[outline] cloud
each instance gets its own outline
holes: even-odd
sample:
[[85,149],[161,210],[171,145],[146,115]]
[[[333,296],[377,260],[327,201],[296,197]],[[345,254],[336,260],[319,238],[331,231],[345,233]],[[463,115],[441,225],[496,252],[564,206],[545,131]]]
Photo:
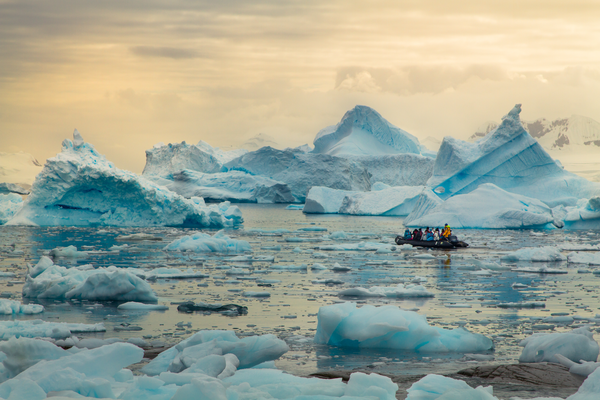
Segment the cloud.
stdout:
[[171,47],[138,46],[130,47],[130,51],[134,54],[141,57],[158,57],[176,59],[190,59],[200,57],[200,54],[193,50]]

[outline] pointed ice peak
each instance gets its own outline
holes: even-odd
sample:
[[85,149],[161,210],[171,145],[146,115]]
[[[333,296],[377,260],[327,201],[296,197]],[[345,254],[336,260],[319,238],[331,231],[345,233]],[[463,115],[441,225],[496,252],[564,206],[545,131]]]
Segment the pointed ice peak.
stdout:
[[510,112],[505,116],[501,119],[504,120],[510,118],[514,119],[518,121],[520,120],[519,115],[521,111],[521,104],[516,104]]
[[73,133],[73,143],[74,147],[78,147],[84,144],[85,143],[81,135],[77,129],[75,129]]

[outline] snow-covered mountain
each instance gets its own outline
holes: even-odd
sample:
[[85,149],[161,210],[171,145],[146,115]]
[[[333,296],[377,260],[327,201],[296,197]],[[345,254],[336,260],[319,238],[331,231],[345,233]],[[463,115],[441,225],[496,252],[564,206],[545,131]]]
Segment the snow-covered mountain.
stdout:
[[[573,115],[568,118],[550,121],[544,118],[533,121],[520,121],[526,131],[542,145],[545,149],[550,150],[565,149],[572,146],[590,146],[600,149],[600,123],[590,118],[577,115]],[[486,135],[498,127],[498,124],[494,122],[487,122],[478,129],[469,139],[469,141],[474,141]]]
[[14,153],[6,153],[0,152],[0,183],[12,183],[27,187],[31,185],[35,179],[36,175],[40,173],[42,169],[42,165],[30,154],[22,152]]
[[263,147],[268,146],[275,148],[279,148],[281,146],[277,143],[273,137],[264,133],[260,133],[243,142],[240,147],[247,150],[252,151],[257,150]]
[[405,131],[391,124],[372,108],[365,106],[357,105],[346,113],[337,125],[327,127],[318,132],[314,140],[314,148],[313,153],[327,154],[337,156],[373,156],[408,153],[417,154],[422,154],[422,147],[416,137]]

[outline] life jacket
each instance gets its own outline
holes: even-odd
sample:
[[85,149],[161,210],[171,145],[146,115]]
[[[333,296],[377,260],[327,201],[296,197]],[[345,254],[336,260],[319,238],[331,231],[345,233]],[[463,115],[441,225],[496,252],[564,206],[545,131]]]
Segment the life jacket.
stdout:
[[442,236],[446,238],[448,238],[450,236],[451,232],[450,226],[446,226],[443,232]]

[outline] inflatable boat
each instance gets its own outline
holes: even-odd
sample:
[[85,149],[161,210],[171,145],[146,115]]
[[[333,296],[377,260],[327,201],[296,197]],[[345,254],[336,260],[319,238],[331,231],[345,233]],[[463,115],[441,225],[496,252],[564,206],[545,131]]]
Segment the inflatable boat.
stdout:
[[399,245],[409,244],[415,247],[420,247],[437,248],[448,249],[465,248],[469,246],[466,242],[460,241],[454,236],[450,236],[450,241],[433,241],[411,240],[407,240],[402,237],[404,236],[397,236],[395,240],[396,244]]

